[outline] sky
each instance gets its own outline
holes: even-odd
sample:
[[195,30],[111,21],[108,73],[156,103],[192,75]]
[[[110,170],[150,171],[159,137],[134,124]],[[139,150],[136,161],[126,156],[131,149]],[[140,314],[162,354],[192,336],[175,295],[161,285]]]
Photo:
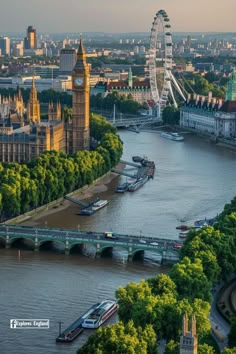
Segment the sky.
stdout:
[[236,22],[235,18],[236,10],[236,0],[196,0],[198,1],[189,0],[80,0],[0,0],[0,33],[9,32],[25,32],[28,25],[33,25],[37,30],[37,32],[79,32],[150,32],[154,16],[160,9],[164,9],[169,16],[172,29],[173,32],[236,32]]

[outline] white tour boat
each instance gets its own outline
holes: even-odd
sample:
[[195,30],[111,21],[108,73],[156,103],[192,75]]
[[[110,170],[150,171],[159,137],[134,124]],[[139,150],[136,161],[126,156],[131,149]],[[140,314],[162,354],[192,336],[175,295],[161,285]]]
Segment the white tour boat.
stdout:
[[178,134],[179,133],[171,132],[162,132],[160,135],[165,138],[176,141],[184,141],[184,137],[183,136]]
[[84,320],[82,324],[83,329],[84,328],[89,328],[94,329],[100,327],[112,314],[116,312],[118,308],[118,303],[114,300],[105,300],[100,303],[98,303],[96,307],[92,310]]
[[92,210],[95,211],[97,211],[102,208],[108,204],[108,201],[106,200],[100,200],[96,202],[92,205]]

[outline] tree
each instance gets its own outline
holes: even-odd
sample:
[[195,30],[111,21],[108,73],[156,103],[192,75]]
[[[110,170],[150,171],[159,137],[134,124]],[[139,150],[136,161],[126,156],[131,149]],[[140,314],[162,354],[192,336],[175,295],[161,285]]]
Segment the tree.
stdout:
[[226,348],[220,353],[223,354],[236,354],[236,347],[232,348]]
[[230,331],[228,335],[228,341],[229,347],[236,347],[236,317],[235,317],[231,319],[231,326]]
[[179,354],[180,350],[179,347],[179,343],[174,341],[175,340],[171,340],[166,344],[165,353],[166,354]]
[[198,354],[215,354],[215,351],[213,347],[207,344],[199,344],[198,347]]
[[155,278],[151,278],[147,280],[148,283],[151,288],[152,293],[155,295],[162,295],[166,294],[174,295],[175,298],[177,294],[176,290],[176,286],[173,280],[166,274],[158,274]]
[[116,291],[116,296],[118,300],[119,306],[118,314],[119,314],[120,319],[126,323],[127,322],[132,318],[132,313],[134,304],[136,303],[138,299],[146,298],[147,296],[151,296],[151,289],[146,281],[142,280],[139,284],[133,283],[135,282],[130,283],[129,282],[125,288],[121,287],[119,287]]
[[163,109],[162,118],[164,124],[171,125],[177,125],[179,124],[180,116],[180,111],[176,108],[173,106],[168,106]]
[[196,298],[201,298],[207,301],[211,301],[211,294],[210,292],[212,284],[207,278],[203,271],[203,268],[201,260],[197,258],[192,262],[188,257],[184,257],[179,263],[175,264],[171,270],[170,275],[176,285],[178,293],[181,297],[187,297],[191,302]]
[[62,115],[65,122],[67,122],[71,120],[72,118],[72,116],[73,112],[71,107],[67,107],[67,106],[63,108],[63,112]]
[[97,330],[96,334],[92,335],[84,346],[77,351],[77,354],[110,354],[114,353],[119,354],[158,354],[156,336],[151,326],[146,326],[144,330],[140,328],[135,328],[132,321],[128,322],[125,326],[121,321],[112,326],[103,327]]

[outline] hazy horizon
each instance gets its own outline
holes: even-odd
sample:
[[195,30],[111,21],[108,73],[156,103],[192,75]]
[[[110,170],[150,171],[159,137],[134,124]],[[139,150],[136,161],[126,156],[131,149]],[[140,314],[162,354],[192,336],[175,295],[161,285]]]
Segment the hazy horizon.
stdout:
[[194,4],[187,0],[162,0],[157,2],[156,0],[120,0],[115,2],[111,0],[100,0],[98,3],[93,0],[87,0],[82,4],[75,0],[39,0],[9,0],[2,7],[0,14],[0,33],[13,32],[25,32],[28,25],[32,25],[36,28],[37,32],[46,33],[63,33],[96,32],[113,33],[150,32],[154,16],[160,9],[164,9],[169,16],[173,32],[236,32],[235,20],[236,4],[236,0],[226,0],[216,4],[215,0],[199,0]]

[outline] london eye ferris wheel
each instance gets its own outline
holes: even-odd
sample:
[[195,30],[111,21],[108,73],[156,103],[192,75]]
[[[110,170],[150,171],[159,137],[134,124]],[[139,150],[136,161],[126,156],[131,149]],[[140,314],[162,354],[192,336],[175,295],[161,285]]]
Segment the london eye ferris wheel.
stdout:
[[159,119],[162,111],[168,103],[177,107],[177,104],[173,88],[178,92],[181,97],[185,100],[185,97],[180,87],[172,73],[173,63],[173,57],[172,50],[173,46],[172,39],[171,27],[169,18],[165,10],[159,10],[156,14],[153,20],[150,38],[149,63],[150,87],[153,100],[158,112]]

